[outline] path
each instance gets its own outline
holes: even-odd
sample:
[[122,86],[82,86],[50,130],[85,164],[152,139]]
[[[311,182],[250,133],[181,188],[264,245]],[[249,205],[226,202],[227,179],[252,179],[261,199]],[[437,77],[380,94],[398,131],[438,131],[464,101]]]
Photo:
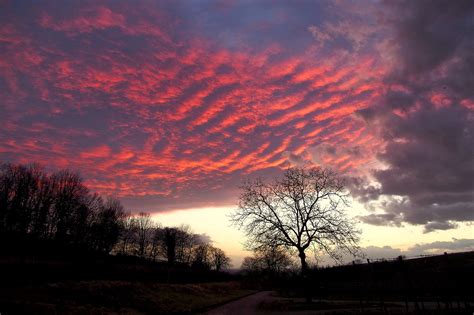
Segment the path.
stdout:
[[263,291],[237,300],[223,305],[207,312],[204,314],[209,315],[245,314],[248,315],[259,314],[262,313],[258,311],[258,306],[261,302],[265,301],[269,301],[275,298],[271,296],[272,291]]

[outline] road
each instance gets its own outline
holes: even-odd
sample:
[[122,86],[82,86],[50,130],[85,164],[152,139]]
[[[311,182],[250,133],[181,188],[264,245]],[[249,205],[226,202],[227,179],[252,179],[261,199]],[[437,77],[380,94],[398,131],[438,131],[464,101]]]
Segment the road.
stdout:
[[263,291],[237,300],[223,305],[209,311],[203,314],[210,315],[247,314],[245,315],[261,314],[262,312],[258,310],[258,306],[261,302],[266,301],[266,302],[275,299],[275,298],[271,296],[272,291]]

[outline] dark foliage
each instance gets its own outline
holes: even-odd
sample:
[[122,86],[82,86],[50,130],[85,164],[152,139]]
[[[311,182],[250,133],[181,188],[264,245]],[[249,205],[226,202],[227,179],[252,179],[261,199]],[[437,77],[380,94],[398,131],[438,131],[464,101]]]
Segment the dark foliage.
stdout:
[[35,249],[27,244],[48,248],[73,248],[77,250],[109,253],[119,239],[125,212],[119,201],[114,199],[105,200],[96,194],[90,192],[78,174],[67,170],[62,170],[50,175],[37,165],[19,165],[5,164],[0,166],[0,245],[4,254],[9,251],[20,252],[30,252]]
[[113,198],[104,199],[87,188],[78,174],[67,170],[62,170],[50,175],[37,165],[24,165],[2,164],[0,168],[0,257],[14,256],[19,257],[32,256],[38,258],[77,259],[84,258],[94,261],[97,257],[105,257],[110,254],[125,256],[136,256],[145,260],[160,261],[166,260],[170,266],[193,266],[201,270],[222,270],[229,267],[229,259],[222,250],[212,247],[209,243],[208,237],[192,233],[189,227],[162,227],[153,222],[149,213],[141,212],[136,216],[126,212],[120,202]]

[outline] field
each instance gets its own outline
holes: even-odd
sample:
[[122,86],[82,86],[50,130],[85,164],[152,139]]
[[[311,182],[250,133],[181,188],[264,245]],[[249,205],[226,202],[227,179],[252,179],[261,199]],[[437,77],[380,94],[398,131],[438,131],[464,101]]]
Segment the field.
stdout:
[[[184,314],[199,313],[260,290],[267,290],[259,302],[256,295],[248,300],[254,302],[257,312],[278,312],[283,313],[302,312],[338,314],[362,313],[425,314],[472,314],[474,293],[472,285],[474,277],[474,252],[469,252],[406,260],[400,259],[317,269],[312,270],[306,279],[295,273],[272,274],[266,273],[235,275],[212,271],[206,271],[178,265],[172,266],[131,257],[103,256],[82,256],[55,258],[0,256],[0,314],[108,314],[112,313],[127,314]],[[312,303],[305,302],[307,294],[311,295]],[[243,309],[240,301],[236,309]]]
[[95,281],[60,282],[5,288],[0,289],[0,313],[5,314],[104,314],[112,313],[133,314],[168,314],[177,313],[181,314],[194,313],[233,299],[247,295],[254,291],[241,289],[240,285],[236,282],[207,283],[191,284],[167,284],[146,282],[114,281],[97,280]]
[[180,265],[170,266],[165,263],[153,262],[134,257],[100,256],[80,254],[72,256],[0,256],[0,314],[108,314],[112,313],[133,314],[168,314],[173,313],[186,314],[204,310],[210,307],[248,294],[255,291],[242,288],[239,282],[235,281],[235,277],[226,273],[196,269]]

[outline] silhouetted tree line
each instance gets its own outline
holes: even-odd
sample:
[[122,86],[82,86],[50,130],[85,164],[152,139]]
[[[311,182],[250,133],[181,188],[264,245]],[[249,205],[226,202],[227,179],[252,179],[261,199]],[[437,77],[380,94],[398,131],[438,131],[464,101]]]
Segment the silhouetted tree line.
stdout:
[[286,250],[278,246],[271,246],[262,250],[255,250],[253,256],[245,257],[242,263],[241,269],[245,272],[251,274],[259,273],[263,273],[278,274],[286,272],[292,272],[296,270],[296,265]]
[[69,245],[106,253],[110,252],[119,238],[121,227],[121,222],[125,216],[124,209],[118,200],[110,198],[105,200],[97,194],[89,191],[78,174],[67,170],[63,170],[50,174],[46,173],[39,165],[23,165],[3,164],[0,168],[0,229],[4,235],[11,235],[19,238],[26,237],[33,240],[43,240],[54,241],[62,245]]
[[2,243],[14,243],[19,240],[53,243],[60,246],[107,254],[111,253],[136,256],[153,260],[165,260],[171,264],[180,263],[207,269],[221,270],[229,266],[230,260],[223,251],[212,246],[204,236],[191,233],[190,227],[162,227],[151,220],[150,214],[142,212],[135,216],[126,212],[119,200],[112,198],[103,198],[87,188],[78,174],[68,170],[62,170],[50,174],[37,164],[27,165],[3,164],[0,167],[0,235]]
[[142,212],[135,216],[126,216],[123,221],[123,228],[116,246],[113,252],[123,255],[133,255],[152,260],[165,260],[170,264],[183,264],[192,266],[198,268],[220,271],[230,266],[230,258],[226,256],[223,250],[212,246],[206,236],[192,233],[190,227],[185,225],[178,227],[162,227],[151,220],[149,213]]

